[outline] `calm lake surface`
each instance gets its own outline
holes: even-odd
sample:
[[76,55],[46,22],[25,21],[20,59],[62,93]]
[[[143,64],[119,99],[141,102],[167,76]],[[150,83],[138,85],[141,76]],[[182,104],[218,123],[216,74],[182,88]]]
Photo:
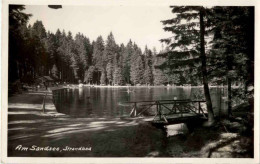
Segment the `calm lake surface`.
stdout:
[[[131,110],[131,105],[124,102],[131,101],[156,100],[174,99],[174,97],[178,99],[183,99],[200,100],[204,99],[204,95],[203,88],[193,87],[172,87],[168,88],[164,87],[131,87],[129,93],[127,88],[112,88],[86,87],[81,88],[69,89],[65,89],[57,90],[53,91],[53,100],[55,105],[58,112],[77,117],[106,118],[112,118],[128,116]],[[210,91],[214,110],[221,107],[221,97],[225,96],[224,88],[211,88]]]

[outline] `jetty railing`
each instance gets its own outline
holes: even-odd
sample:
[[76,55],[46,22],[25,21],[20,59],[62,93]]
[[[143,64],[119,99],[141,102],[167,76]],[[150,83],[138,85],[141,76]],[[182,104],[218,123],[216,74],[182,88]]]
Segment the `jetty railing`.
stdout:
[[[163,120],[167,123],[167,116],[172,115],[177,115],[178,113],[178,117],[185,117],[185,114],[189,113],[193,113],[194,115],[201,116],[207,118],[207,115],[202,108],[201,104],[207,102],[203,100],[194,100],[185,99],[181,100],[158,100],[142,101],[124,102],[133,104],[132,109],[130,113],[130,117],[137,117],[144,113],[145,112],[152,109],[153,106],[155,106],[155,113],[156,111],[154,118],[159,118],[159,120]],[[169,112],[164,112],[167,111]]]

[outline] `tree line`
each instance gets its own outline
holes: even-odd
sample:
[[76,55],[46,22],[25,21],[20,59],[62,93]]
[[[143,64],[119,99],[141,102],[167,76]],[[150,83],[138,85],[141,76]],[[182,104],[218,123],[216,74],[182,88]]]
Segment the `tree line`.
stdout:
[[77,83],[80,81],[93,84],[112,85],[124,85],[128,84],[135,85],[159,85],[166,84],[173,79],[160,70],[155,68],[156,65],[160,64],[162,59],[159,58],[155,49],[151,50],[146,47],[143,53],[139,46],[130,40],[126,45],[122,44],[118,45],[115,40],[112,31],[105,40],[100,35],[95,41],[91,42],[89,38],[78,32],[74,38],[69,30],[67,33],[63,30],[57,29],[56,33],[52,33],[46,30],[42,22],[38,20],[32,25],[27,25],[29,19],[31,15],[23,13],[24,6],[18,5],[10,5],[9,16],[9,82],[13,82],[18,79],[24,82],[33,82],[35,78],[42,76],[51,76],[62,82]]

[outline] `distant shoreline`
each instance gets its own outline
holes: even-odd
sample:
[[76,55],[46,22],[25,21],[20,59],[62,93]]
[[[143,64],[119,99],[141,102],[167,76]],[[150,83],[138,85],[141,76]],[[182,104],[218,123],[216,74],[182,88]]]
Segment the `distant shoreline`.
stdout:
[[[203,88],[203,86],[117,86],[101,85],[94,85],[84,84],[83,87],[101,88]],[[67,84],[69,85],[65,85],[57,87],[51,87],[51,90],[55,90],[65,88],[82,88],[77,84]],[[227,88],[227,86],[225,85],[223,86],[208,86],[211,88]],[[238,88],[242,86],[240,86],[232,86],[232,88]]]

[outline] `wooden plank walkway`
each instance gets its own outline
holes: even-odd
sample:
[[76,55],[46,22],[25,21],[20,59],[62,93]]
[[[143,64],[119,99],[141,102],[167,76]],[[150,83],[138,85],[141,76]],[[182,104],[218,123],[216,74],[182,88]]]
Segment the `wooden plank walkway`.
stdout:
[[154,105],[156,107],[152,110],[155,110],[155,114],[152,116],[144,116],[143,120],[148,121],[153,123],[151,124],[161,125],[165,125],[183,123],[191,121],[201,120],[203,119],[207,119],[207,113],[201,107],[201,103],[205,103],[205,101],[201,100],[194,100],[196,101],[188,100],[153,100],[149,101],[145,101],[125,102],[127,103],[131,103],[133,104],[132,109],[130,115],[132,117],[137,117],[142,115],[150,110],[151,110]]

